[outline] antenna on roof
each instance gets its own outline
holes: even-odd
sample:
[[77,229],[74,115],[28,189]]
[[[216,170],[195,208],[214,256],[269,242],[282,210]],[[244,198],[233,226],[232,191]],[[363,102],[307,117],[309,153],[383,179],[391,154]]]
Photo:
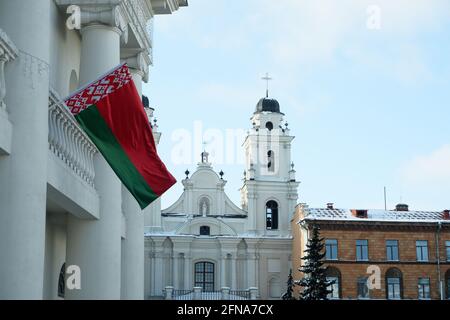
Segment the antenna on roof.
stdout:
[[386,190],[386,186],[384,186],[384,203],[385,211],[387,211],[387,199]]

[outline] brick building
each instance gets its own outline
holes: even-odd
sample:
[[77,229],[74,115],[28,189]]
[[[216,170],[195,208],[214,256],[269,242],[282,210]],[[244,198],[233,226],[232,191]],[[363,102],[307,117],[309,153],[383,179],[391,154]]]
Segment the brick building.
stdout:
[[321,236],[325,241],[327,274],[330,279],[335,280],[330,298],[341,299],[450,299],[450,219],[448,210],[441,212],[409,211],[408,205],[397,205],[396,209],[391,211],[379,210],[359,210],[335,209],[331,203],[324,209],[313,209],[301,203],[296,209],[292,223],[293,244],[292,265],[295,280],[303,276],[298,270],[308,237],[308,233],[312,224],[317,223],[321,229]]

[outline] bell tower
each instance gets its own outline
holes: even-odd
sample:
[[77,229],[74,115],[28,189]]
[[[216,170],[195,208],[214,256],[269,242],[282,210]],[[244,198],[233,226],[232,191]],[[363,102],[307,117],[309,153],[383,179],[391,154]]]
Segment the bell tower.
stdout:
[[296,180],[295,175],[294,165],[291,161],[291,144],[294,138],[291,134],[287,123],[283,123],[284,115],[280,110],[280,106],[277,100],[269,98],[267,90],[266,97],[259,100],[256,109],[251,118],[252,127],[248,132],[243,145],[245,150],[246,162],[243,186],[241,190],[241,199],[243,208],[248,212],[248,232],[258,235],[286,236],[290,234],[290,220],[294,212],[298,196],[297,189],[299,184]]

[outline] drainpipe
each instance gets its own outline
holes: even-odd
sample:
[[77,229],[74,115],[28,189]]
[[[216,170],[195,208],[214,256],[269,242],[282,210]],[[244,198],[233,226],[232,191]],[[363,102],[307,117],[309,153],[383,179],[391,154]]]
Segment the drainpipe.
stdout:
[[444,300],[443,290],[443,286],[441,278],[440,261],[439,243],[440,241],[440,231],[442,226],[440,220],[437,224],[436,239],[436,248],[437,266],[438,282],[440,295],[440,299],[443,300]]

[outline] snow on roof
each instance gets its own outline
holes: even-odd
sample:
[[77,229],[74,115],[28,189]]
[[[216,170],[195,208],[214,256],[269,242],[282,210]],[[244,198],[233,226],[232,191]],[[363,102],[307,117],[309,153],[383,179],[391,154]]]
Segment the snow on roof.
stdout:
[[450,220],[445,220],[443,212],[437,211],[395,211],[371,209],[367,210],[367,217],[361,218],[357,217],[352,213],[357,210],[345,209],[309,208],[305,210],[305,220],[324,220],[347,221],[368,221],[391,222],[411,222],[434,223],[440,221],[444,223],[450,223]]

